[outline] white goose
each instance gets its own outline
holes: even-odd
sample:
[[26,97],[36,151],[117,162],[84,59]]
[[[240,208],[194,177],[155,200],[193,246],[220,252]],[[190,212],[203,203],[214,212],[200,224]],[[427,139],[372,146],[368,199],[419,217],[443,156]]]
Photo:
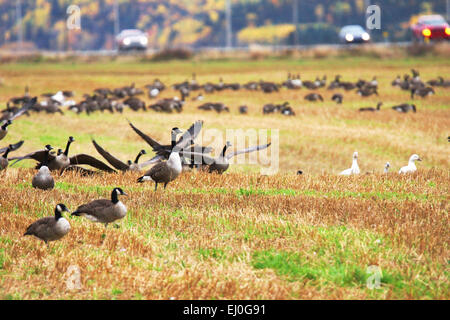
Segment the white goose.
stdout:
[[385,165],[384,169],[384,173],[388,174],[387,173],[389,172],[390,164],[388,161]]
[[413,154],[410,158],[407,166],[402,167],[399,171],[399,174],[415,172],[417,169],[416,164],[415,166],[415,161],[422,161],[420,157],[416,154]]
[[340,175],[344,175],[348,176],[354,174],[359,174],[360,172],[360,170],[357,161],[358,156],[358,152],[355,151],[353,154],[353,160],[351,168],[345,170],[340,173]]

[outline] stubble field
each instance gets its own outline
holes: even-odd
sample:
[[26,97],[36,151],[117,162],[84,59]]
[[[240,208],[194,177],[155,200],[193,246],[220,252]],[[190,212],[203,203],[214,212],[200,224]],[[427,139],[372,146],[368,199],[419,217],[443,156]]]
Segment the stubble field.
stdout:
[[[193,171],[182,175],[164,190],[153,191],[153,184],[136,184],[138,173],[107,174],[94,178],[81,177],[70,173],[60,176],[55,173],[56,187],[53,191],[44,192],[32,189],[33,161],[25,161],[0,173],[0,298],[5,299],[426,299],[449,299],[449,293],[449,169],[450,89],[436,88],[436,96],[414,99],[418,113],[398,114],[389,106],[412,101],[408,92],[390,86],[392,80],[414,68],[420,70],[423,81],[450,74],[449,60],[428,58],[396,60],[360,58],[332,58],[315,60],[211,61],[152,63],[126,61],[91,63],[29,63],[0,65],[0,104],[2,108],[10,97],[22,94],[26,84],[33,95],[60,90],[75,90],[77,99],[99,87],[118,87],[135,83],[140,88],[158,78],[168,85],[188,79],[196,71],[199,83],[224,81],[244,83],[252,80],[285,81],[287,72],[300,73],[303,80],[313,80],[326,74],[331,81],[337,73],[346,81],[378,77],[379,97],[360,98],[355,92],[315,90],[324,96],[325,102],[307,102],[303,98],[310,90],[285,90],[271,94],[242,90],[205,94],[205,101],[226,103],[232,112],[219,114],[197,110],[198,102],[188,101],[182,114],[162,114],[151,111],[135,113],[78,115],[66,110],[64,116],[37,114],[21,117],[11,125],[9,135],[0,142],[0,148],[23,139],[25,144],[14,156],[40,149],[46,144],[63,148],[69,136],[76,137],[70,154],[84,152],[100,158],[91,142],[91,137],[122,160],[133,159],[139,150],[146,149],[151,157],[151,150],[129,127],[127,119],[159,141],[169,143],[171,127],[188,128],[195,120],[204,120],[204,131],[215,129],[224,133],[226,129],[279,129],[279,172],[274,175],[261,175],[259,165],[235,164],[222,176]],[[78,217],[68,217],[72,228],[67,236],[49,246],[34,238],[22,236],[28,225],[40,217],[52,215],[55,204],[63,202],[73,211],[79,205],[98,198],[109,198],[112,188],[121,186],[130,196],[123,199],[128,208],[127,217],[108,229]],[[289,101],[296,112],[294,117],[261,114],[263,104]],[[350,166],[353,151],[358,151],[362,175],[342,178],[336,174]],[[414,174],[401,176],[396,173],[414,152],[423,158]],[[379,100],[385,104],[379,113],[359,113],[358,108],[376,105]],[[369,289],[374,269],[381,271],[381,288]],[[344,93],[344,104],[336,105],[330,98],[336,92]],[[80,271],[80,284],[71,287],[74,267]],[[249,107],[249,115],[240,115],[237,109],[241,104]],[[381,173],[387,160],[393,169],[388,175]],[[162,97],[174,97],[177,91],[163,91]],[[213,144],[217,154],[222,146]],[[305,173],[296,176],[297,169]]]

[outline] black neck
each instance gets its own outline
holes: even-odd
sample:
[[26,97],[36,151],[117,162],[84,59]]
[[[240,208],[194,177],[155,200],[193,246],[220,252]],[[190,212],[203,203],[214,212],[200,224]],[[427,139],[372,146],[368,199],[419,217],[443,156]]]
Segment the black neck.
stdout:
[[3,130],[7,130],[6,129],[9,125],[9,123],[7,122],[1,126],[2,131]]
[[61,212],[57,209],[59,208],[55,208],[55,220],[59,220],[62,216]]
[[2,157],[6,159],[7,159],[7,157],[10,151],[11,151],[8,147],[7,149],[3,155]]
[[226,144],[223,149],[221,155],[223,157],[225,157],[225,154],[228,147],[228,145]]
[[138,162],[140,158],[143,154],[141,151],[137,156],[134,163],[137,164],[138,164]]
[[72,141],[70,138],[69,141],[67,143],[66,148],[64,152],[64,155],[67,156],[68,156],[70,146],[72,142]]
[[112,192],[111,196],[111,200],[113,204],[117,204],[119,201],[117,193],[115,189]]
[[172,138],[171,144],[172,150],[175,148],[176,144],[176,139],[177,135],[173,130],[171,134],[171,140]]

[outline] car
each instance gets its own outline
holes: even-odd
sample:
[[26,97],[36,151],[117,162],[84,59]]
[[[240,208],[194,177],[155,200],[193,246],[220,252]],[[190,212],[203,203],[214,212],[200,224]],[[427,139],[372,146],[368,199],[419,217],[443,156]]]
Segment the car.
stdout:
[[135,29],[127,29],[122,31],[116,36],[116,40],[118,47],[119,51],[138,50],[147,50],[148,40],[147,35],[143,32],[139,30]]
[[450,27],[446,20],[440,15],[423,15],[418,18],[417,22],[411,26],[411,30],[413,35],[413,40],[417,41],[432,40],[450,40]]
[[346,43],[365,43],[369,42],[371,38],[369,34],[362,26],[358,25],[347,25],[342,28],[339,33],[339,38],[341,42]]

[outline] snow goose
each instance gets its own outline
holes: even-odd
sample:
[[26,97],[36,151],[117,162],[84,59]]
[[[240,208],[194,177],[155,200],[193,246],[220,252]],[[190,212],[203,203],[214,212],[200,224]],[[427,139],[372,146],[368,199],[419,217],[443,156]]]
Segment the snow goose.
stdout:
[[402,167],[399,171],[400,174],[404,173],[408,173],[415,172],[417,169],[415,163],[415,161],[422,161],[420,157],[417,154],[413,154],[410,158],[407,166]]
[[345,170],[340,173],[340,175],[344,175],[348,176],[354,174],[359,174],[360,172],[360,170],[357,161],[358,156],[358,152],[355,151],[353,154],[353,160],[351,168]]

